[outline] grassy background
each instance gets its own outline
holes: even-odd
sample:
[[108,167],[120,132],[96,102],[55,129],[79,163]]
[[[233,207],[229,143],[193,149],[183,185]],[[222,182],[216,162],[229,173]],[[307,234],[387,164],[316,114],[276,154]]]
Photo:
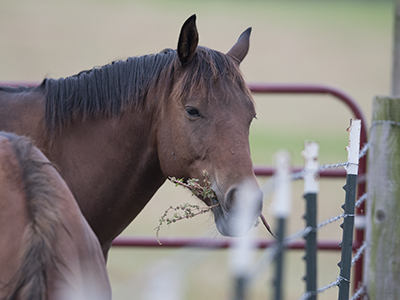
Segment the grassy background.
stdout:
[[[376,94],[389,94],[392,33],[392,6],[390,1],[222,1],[218,0],[192,1],[175,0],[169,1],[83,0],[1,0],[0,8],[0,81],[40,81],[44,76],[63,77],[126,57],[157,52],[165,48],[175,48],[180,28],[187,17],[196,12],[201,44],[225,52],[229,50],[240,34],[249,26],[253,26],[250,53],[241,66],[247,82],[320,83],[339,87],[356,99],[369,120],[372,100]],[[347,128],[351,114],[341,103],[328,96],[268,96],[256,96],[258,119],[253,122],[250,138],[253,159],[256,164],[271,165],[275,151],[284,148],[289,149],[297,166],[303,163],[300,153],[306,139],[320,142],[320,163],[334,163],[346,160]],[[121,249],[113,248],[110,253],[108,267],[115,299],[148,299],[149,281],[164,272],[156,268],[164,265],[162,261],[171,260],[173,265],[164,267],[169,277],[173,277],[177,268],[185,271],[179,282],[183,288],[183,299],[229,299],[231,283],[228,267],[229,256],[227,251],[203,251],[144,249]],[[187,201],[196,202],[187,192],[167,183],[159,191],[143,212],[123,234],[152,236],[159,217],[169,205],[180,204]],[[343,180],[322,180],[319,201],[319,221],[341,213],[340,205],[344,202]],[[160,230],[162,236],[196,236],[209,235],[218,238],[212,219],[207,215]],[[304,266],[300,252],[292,252],[287,255],[285,299],[299,299],[305,286],[302,280]],[[339,253],[319,253],[319,285],[324,285],[334,280],[338,273]],[[302,182],[295,182],[293,194],[293,213],[287,233],[293,233],[303,226]],[[252,285],[250,299],[265,299],[271,296],[270,280],[271,269],[266,269]],[[320,231],[320,238],[340,238],[341,232],[337,224]],[[321,295],[320,299],[332,299],[338,294],[335,288]],[[269,200],[266,200],[264,211],[273,226],[273,220],[269,213]],[[264,229],[256,228],[257,236],[270,238]]]

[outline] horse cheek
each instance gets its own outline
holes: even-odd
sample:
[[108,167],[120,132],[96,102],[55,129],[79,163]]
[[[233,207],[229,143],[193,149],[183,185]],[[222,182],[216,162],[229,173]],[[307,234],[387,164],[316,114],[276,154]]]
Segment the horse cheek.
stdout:
[[158,152],[160,164],[162,171],[165,176],[171,176],[181,178],[185,176],[184,171],[182,164],[182,150],[180,138],[181,133],[179,127],[179,126],[176,122],[172,124],[170,123],[166,125],[161,122],[160,130],[163,132],[159,134],[158,141]]

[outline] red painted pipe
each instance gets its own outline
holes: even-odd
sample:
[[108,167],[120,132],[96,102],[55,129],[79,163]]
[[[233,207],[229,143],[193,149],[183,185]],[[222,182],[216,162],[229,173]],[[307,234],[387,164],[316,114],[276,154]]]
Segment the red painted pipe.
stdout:
[[[155,237],[152,238],[148,237],[126,236],[119,236],[113,241],[112,246],[119,247],[133,247],[156,248],[162,247],[165,248],[176,248],[180,247],[199,248],[205,248],[226,249],[230,247],[233,243],[231,239],[223,240],[219,240],[207,238],[164,238],[160,239],[161,245],[158,242]],[[324,240],[318,242],[318,249],[323,250],[340,250],[339,241],[335,240]],[[274,244],[274,240],[259,239],[255,241],[256,248],[260,249],[264,249]],[[305,243],[304,241],[294,241],[287,245],[287,249],[293,249],[300,250],[304,249]],[[354,242],[353,249],[355,251],[361,246]]]
[[[360,147],[363,147],[367,142],[367,123],[363,113],[356,101],[351,97],[342,91],[336,88],[324,85],[306,84],[261,84],[253,83],[249,85],[250,90],[254,93],[281,94],[327,94],[333,96],[345,104],[353,113],[356,118],[361,120],[361,126]],[[358,287],[358,282],[362,282],[363,262],[363,258],[362,255],[355,265],[354,276],[354,288]],[[354,243],[361,245],[364,238],[364,229],[356,229],[355,234]],[[366,156],[365,156],[359,160],[359,174],[363,178],[366,173]],[[357,199],[366,192],[366,186],[365,181],[358,184]],[[365,205],[363,204],[355,210],[357,215],[365,215]]]
[[[323,178],[345,178],[346,176],[346,171],[343,169],[326,169],[328,170],[321,171],[319,172],[319,176]],[[254,169],[255,175],[260,176],[271,176],[275,174],[275,168],[267,166],[254,166]],[[294,167],[292,170],[293,173],[298,173],[304,168],[298,167]]]

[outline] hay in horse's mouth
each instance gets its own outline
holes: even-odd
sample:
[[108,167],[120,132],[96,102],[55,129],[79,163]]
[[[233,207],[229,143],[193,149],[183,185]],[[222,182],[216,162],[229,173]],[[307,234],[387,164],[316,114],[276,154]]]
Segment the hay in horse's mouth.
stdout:
[[205,170],[203,170],[203,175],[204,179],[203,180],[204,186],[203,186],[198,183],[200,179],[188,179],[185,184],[183,177],[182,179],[178,179],[174,177],[168,177],[168,178],[171,182],[175,183],[175,187],[176,186],[180,185],[189,189],[192,193],[192,195],[195,195],[202,200],[208,205],[211,206],[207,203],[207,199],[210,199],[217,198],[216,194],[212,189],[209,181],[208,180],[208,172]]
[[[202,210],[201,214],[202,213],[212,210],[216,223],[221,222],[221,221],[225,223],[222,227],[226,227],[227,220],[226,219],[227,217],[219,201],[215,192],[211,189],[210,184],[208,180],[208,172],[205,170],[203,170],[204,181],[204,186],[202,186],[198,183],[199,179],[188,179],[185,184],[183,179],[177,179],[174,177],[169,177],[167,178],[177,186],[182,186],[191,190],[192,194],[204,202],[208,207],[208,209]],[[261,213],[259,217],[261,221],[266,228],[269,233],[275,238],[275,236],[272,231],[270,227],[262,213]],[[224,235],[228,235],[230,234],[225,234],[224,230],[218,230]],[[257,224],[257,221],[254,223]]]
[[[159,221],[159,225],[155,228],[157,240],[160,245],[162,245],[159,239],[159,232],[161,227],[164,223],[168,225],[184,219],[188,219],[198,215],[209,211],[213,209],[214,207],[219,206],[219,203],[213,206],[201,207],[197,205],[193,205],[188,203],[174,207],[172,206],[165,210],[164,214],[160,217]],[[175,211],[175,213],[172,217],[168,217],[169,211]]]

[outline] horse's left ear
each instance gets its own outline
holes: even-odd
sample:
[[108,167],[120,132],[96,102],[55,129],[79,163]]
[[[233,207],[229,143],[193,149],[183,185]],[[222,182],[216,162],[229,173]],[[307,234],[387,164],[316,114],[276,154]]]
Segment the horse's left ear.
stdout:
[[197,29],[196,24],[196,15],[193,15],[187,19],[183,25],[180,34],[179,38],[177,51],[179,59],[182,65],[189,63],[192,59],[197,47],[199,38]]
[[249,49],[249,41],[252,28],[250,27],[241,34],[238,40],[234,46],[228,51],[227,55],[233,58],[240,64],[243,60],[247,54]]

